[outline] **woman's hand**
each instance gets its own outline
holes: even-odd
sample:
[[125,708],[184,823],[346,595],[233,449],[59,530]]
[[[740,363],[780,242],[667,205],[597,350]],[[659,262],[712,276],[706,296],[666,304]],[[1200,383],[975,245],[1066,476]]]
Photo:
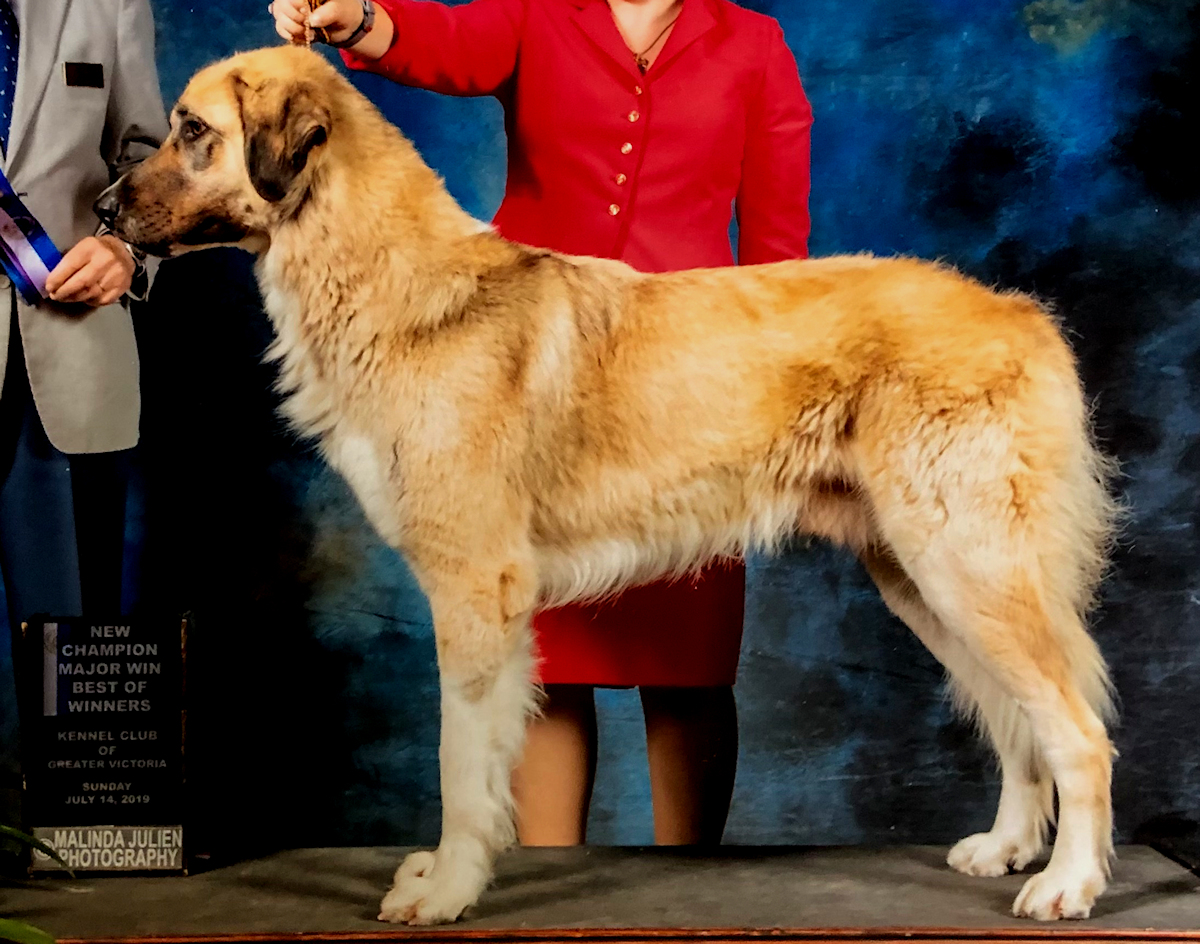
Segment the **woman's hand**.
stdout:
[[303,45],[309,41],[308,29],[324,28],[332,41],[342,41],[358,28],[363,18],[362,0],[328,0],[315,11],[310,12],[307,0],[272,0],[271,9],[274,16],[276,29],[280,36],[292,43]]
[[[314,11],[310,11],[307,0],[275,0],[268,8],[274,16],[276,29],[282,38],[297,45],[305,45],[312,41],[310,30],[320,28],[325,30],[330,41],[341,42],[348,38],[363,22],[363,0],[328,0]],[[374,28],[351,47],[358,57],[376,60],[390,49],[394,26],[385,10],[376,4]]]
[[135,263],[124,244],[110,234],[98,237],[87,237],[75,245],[49,275],[46,282],[46,290],[51,300],[64,303],[81,303],[93,306],[112,304],[129,290],[135,270]]

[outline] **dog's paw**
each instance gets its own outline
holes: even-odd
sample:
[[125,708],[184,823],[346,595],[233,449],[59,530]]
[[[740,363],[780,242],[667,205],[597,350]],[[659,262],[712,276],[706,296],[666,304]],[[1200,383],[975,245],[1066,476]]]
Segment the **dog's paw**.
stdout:
[[454,922],[471,902],[446,895],[429,876],[411,876],[396,884],[384,897],[380,906],[379,921],[412,925],[430,925]]
[[397,884],[410,877],[419,877],[427,875],[432,869],[436,860],[434,852],[421,850],[411,853],[404,859],[394,875],[393,884]]
[[1085,873],[1067,868],[1056,868],[1052,865],[1045,870],[1029,879],[1013,904],[1013,914],[1018,917],[1027,917],[1043,921],[1066,919],[1084,919],[1089,917],[1093,904],[1106,885],[1106,880],[1100,871]]
[[1041,852],[1042,844],[1038,839],[1018,839],[996,832],[985,832],[966,837],[953,847],[947,857],[947,864],[956,871],[969,875],[983,877],[993,877],[1005,875],[1010,871],[1021,871]]
[[397,869],[392,889],[383,897],[378,918],[382,921],[415,925],[432,925],[452,922],[458,919],[466,908],[475,903],[481,891],[478,882],[470,881],[467,876],[457,874],[452,864],[440,868],[436,852],[421,851],[410,854]]

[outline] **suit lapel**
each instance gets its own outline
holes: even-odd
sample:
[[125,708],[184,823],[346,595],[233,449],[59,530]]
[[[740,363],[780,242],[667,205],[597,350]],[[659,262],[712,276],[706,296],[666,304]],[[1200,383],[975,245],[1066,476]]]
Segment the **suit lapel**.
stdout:
[[[607,54],[626,73],[636,78],[640,77],[631,52],[625,44],[613,20],[611,12],[605,0],[571,0],[577,25],[599,49]],[[662,49],[644,77],[649,83],[693,43],[716,26],[718,22],[712,8],[712,0],[684,0],[683,8]]]
[[66,21],[71,0],[25,0],[18,5],[20,40],[16,91],[7,157],[7,168],[11,171],[22,158],[28,130],[42,102],[47,84],[58,63],[58,54],[60,39]]
[[626,46],[618,31],[607,3],[603,0],[571,0],[575,7],[574,16],[575,22],[593,44],[610,57],[623,73],[635,78],[640,75],[634,62],[633,56]]
[[684,0],[683,7],[678,18],[661,51],[648,70],[646,77],[647,81],[651,82],[684,52],[687,48],[717,25],[717,20],[712,9],[711,0]]

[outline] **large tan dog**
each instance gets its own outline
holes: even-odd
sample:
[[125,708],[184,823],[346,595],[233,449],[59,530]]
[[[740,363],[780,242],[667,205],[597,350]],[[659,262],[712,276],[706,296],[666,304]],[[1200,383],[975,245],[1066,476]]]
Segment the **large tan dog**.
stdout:
[[1041,919],[1086,916],[1106,884],[1111,847],[1109,692],[1105,666],[1082,621],[1101,571],[1113,513],[1071,353],[1051,318],[1028,297],[993,292],[942,267],[913,261],[850,257],[648,276],[617,262],[569,257],[507,242],[460,209],[406,139],[320,57],[305,49],[277,48],[240,55],[198,73],[175,108],[168,142],[98,204],[122,237],[164,256],[207,245],[234,243],[257,254],[260,285],[275,328],[287,414],[349,481],[376,529],[409,562],[432,606],[441,679],[443,832],[437,851],[413,853],[400,866],[380,917],[414,924],[453,920],[485,890],[497,852],[513,841],[509,776],[535,702],[528,618],[539,605],[589,597],[807,532],[841,541],[860,555],[889,605],[945,666],[958,701],[988,733],[1003,765],[1002,795],[994,827],[957,844],[948,862],[971,875],[997,875],[1026,866],[1043,850],[1058,791],[1058,838],[1048,867],[1025,883],[1013,911]]

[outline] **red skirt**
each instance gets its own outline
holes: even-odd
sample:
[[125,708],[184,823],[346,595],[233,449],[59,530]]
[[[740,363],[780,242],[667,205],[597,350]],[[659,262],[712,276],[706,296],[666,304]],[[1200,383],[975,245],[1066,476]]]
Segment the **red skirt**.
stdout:
[[739,562],[713,565],[696,577],[632,588],[613,599],[594,604],[574,604],[537,613],[532,621],[539,659],[540,679],[545,684],[584,684],[608,687],[659,686],[721,686],[735,684],[744,616],[745,566]]

